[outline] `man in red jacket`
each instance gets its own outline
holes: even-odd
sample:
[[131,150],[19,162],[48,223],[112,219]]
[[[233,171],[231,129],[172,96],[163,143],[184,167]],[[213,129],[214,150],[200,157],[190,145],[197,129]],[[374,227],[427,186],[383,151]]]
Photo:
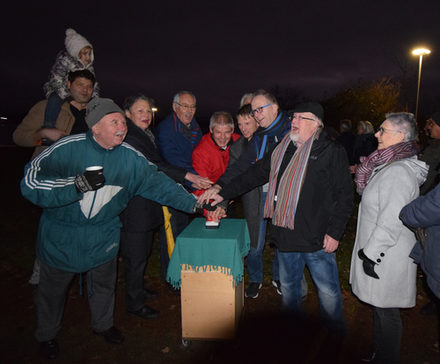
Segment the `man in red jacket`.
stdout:
[[[193,150],[192,158],[193,168],[200,176],[209,178],[214,184],[224,172],[229,163],[229,148],[232,143],[239,138],[238,134],[234,133],[234,121],[229,112],[219,111],[211,115],[209,128],[210,132],[204,135],[197,147]],[[199,196],[205,191],[203,190],[198,190],[194,193]]]

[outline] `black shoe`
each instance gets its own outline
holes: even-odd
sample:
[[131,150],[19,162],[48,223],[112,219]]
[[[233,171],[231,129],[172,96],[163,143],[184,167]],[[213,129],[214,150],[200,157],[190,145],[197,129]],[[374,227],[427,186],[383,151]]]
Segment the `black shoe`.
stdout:
[[420,312],[420,314],[425,316],[429,316],[437,314],[437,309],[436,304],[432,301],[430,301],[422,307],[419,312]]
[[144,299],[149,299],[156,298],[158,294],[158,292],[154,290],[150,290],[150,289],[145,288],[143,289]]
[[157,318],[159,315],[160,311],[154,309],[146,305],[144,305],[140,310],[134,311],[127,311],[131,314],[136,315],[142,318],[147,319]]
[[276,289],[278,294],[281,295],[282,295],[281,286],[280,280],[272,280],[272,284]]
[[245,291],[245,297],[254,299],[258,297],[260,288],[262,287],[262,285],[261,283],[251,282],[248,286]]
[[48,359],[52,360],[57,358],[59,354],[59,348],[57,342],[54,340],[48,340],[50,341],[45,341],[40,343],[40,351],[41,355]]
[[112,327],[104,331],[100,332],[93,331],[96,335],[103,336],[108,343],[113,344],[122,344],[124,340],[124,337],[120,331],[116,327],[112,326]]
[[370,353],[362,357],[361,360],[363,362],[370,362],[370,363],[374,362],[376,356],[376,352],[370,352]]

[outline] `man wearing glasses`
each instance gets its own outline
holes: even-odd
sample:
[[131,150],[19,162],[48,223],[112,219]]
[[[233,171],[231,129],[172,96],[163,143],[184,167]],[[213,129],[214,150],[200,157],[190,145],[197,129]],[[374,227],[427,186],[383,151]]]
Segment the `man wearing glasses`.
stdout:
[[347,156],[343,147],[330,140],[323,128],[323,109],[320,104],[309,102],[297,106],[292,116],[291,130],[271,153],[269,153],[260,161],[226,185],[217,195],[212,195],[213,205],[225,199],[230,199],[260,185],[269,182],[267,197],[264,209],[264,216],[271,219],[271,239],[278,248],[283,309],[301,319],[303,315],[301,307],[301,281],[306,265],[317,288],[323,321],[329,330],[329,336],[324,340],[323,355],[326,349],[336,349],[333,345],[340,344],[340,340],[345,332],[341,292],[335,253],[353,208],[353,189]]
[[[223,175],[211,189],[206,192],[204,196],[208,198],[212,194],[217,192],[233,178],[246,170],[257,161],[261,159],[288,133],[290,126],[290,121],[285,113],[280,110],[277,100],[273,95],[264,90],[259,90],[253,94],[251,105],[251,116],[253,116],[259,125],[259,127],[236,162],[228,167]],[[257,231],[250,230],[251,244],[250,252],[246,258],[246,264],[249,275],[249,282],[244,295],[249,298],[257,298],[263,281],[263,266],[262,253],[265,245],[266,227],[266,221],[263,216],[263,211],[264,203],[266,198],[267,186],[260,186],[255,188],[259,191],[257,202],[255,201],[255,211],[260,212],[255,217],[256,221]],[[281,294],[278,265],[277,252],[275,251],[272,267],[272,283],[276,288],[279,294]]]
[[[180,91],[174,95],[172,106],[173,112],[169,115],[158,125],[156,133],[158,147],[163,158],[167,162],[172,165],[184,168],[189,173],[197,174],[194,170],[192,164],[192,152],[202,138],[202,132],[200,127],[194,117],[196,109],[196,97],[189,91]],[[171,224],[173,233],[175,237],[189,224],[189,215],[183,212],[169,208],[171,215]],[[197,189],[205,189],[211,187],[212,183],[208,178],[204,178],[195,183],[186,182],[186,189],[190,191]],[[166,269],[168,265],[166,254],[161,254],[162,275],[166,275]],[[160,238],[161,249],[166,250],[166,239],[163,229],[161,228]]]

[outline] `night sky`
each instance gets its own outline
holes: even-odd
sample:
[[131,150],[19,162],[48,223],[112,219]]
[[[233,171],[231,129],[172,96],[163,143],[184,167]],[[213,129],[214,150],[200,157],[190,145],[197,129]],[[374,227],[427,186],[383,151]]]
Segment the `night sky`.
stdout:
[[94,45],[96,75],[101,87],[101,96],[112,98],[119,103],[130,94],[142,92],[156,100],[160,116],[169,113],[173,94],[180,89],[188,89],[194,92],[198,100],[197,116],[203,118],[218,110],[236,111],[242,94],[260,88],[270,90],[276,87],[310,98],[323,99],[359,79],[372,80],[384,77],[406,77],[413,87],[415,101],[418,64],[418,58],[410,55],[411,48],[423,44],[433,51],[423,60],[421,104],[440,108],[440,1],[292,1],[186,1],[92,1],[86,2],[41,1],[37,2],[8,2],[9,11],[3,11],[1,25],[2,41],[1,114],[20,120],[34,103],[44,98],[42,88],[57,54],[64,46],[65,28],[72,27]]

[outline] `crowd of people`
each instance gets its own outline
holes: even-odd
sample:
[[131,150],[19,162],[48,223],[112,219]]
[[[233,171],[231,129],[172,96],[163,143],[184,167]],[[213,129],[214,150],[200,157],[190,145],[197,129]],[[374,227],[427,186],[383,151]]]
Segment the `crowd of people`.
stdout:
[[[125,337],[113,324],[117,255],[121,256],[125,274],[125,302],[127,312],[143,319],[153,319],[161,313],[144,302],[158,294],[145,284],[144,273],[152,248],[154,230],[159,229],[161,273],[165,283],[169,255],[163,208],[171,213],[170,225],[175,238],[184,230],[195,212],[216,220],[228,217],[233,199],[240,197],[251,240],[246,266],[249,279],[245,292],[246,298],[257,299],[263,282],[263,251],[267,244],[267,228],[273,250],[272,284],[282,299],[282,312],[306,325],[307,320],[301,305],[308,289],[303,270],[307,267],[317,291],[323,324],[328,330],[327,349],[336,354],[346,332],[338,270],[335,255],[354,206],[354,185],[361,198],[350,272],[353,294],[373,308],[374,331],[372,347],[364,361],[380,363],[398,363],[402,330],[400,308],[415,307],[417,262],[422,266],[435,303],[440,295],[440,271],[437,267],[438,203],[438,141],[440,133],[440,112],[431,116],[427,130],[433,139],[420,158],[415,117],[405,112],[387,114],[376,134],[370,121],[358,121],[356,137],[349,119],[341,122],[341,134],[336,140],[326,130],[324,108],[318,102],[303,102],[290,111],[282,110],[275,96],[263,89],[243,95],[236,117],[239,134],[235,132],[234,118],[228,111],[216,111],[211,115],[208,133],[204,135],[195,118],[197,98],[191,91],[178,91],[172,99],[172,112],[152,131],[153,99],[140,93],[126,97],[122,109],[110,99],[100,98],[93,67],[93,45],[72,29],[67,29],[65,43],[66,49],[59,54],[45,89],[47,98],[32,107],[13,135],[16,145],[35,148],[32,159],[26,166],[20,189],[26,198],[43,208],[36,244],[36,259],[30,283],[34,285],[37,316],[36,338],[43,356],[52,359],[58,356],[57,334],[60,329],[68,287],[75,274],[85,275],[91,315],[91,329],[111,344],[121,344]],[[425,240],[413,233],[423,228]]]

